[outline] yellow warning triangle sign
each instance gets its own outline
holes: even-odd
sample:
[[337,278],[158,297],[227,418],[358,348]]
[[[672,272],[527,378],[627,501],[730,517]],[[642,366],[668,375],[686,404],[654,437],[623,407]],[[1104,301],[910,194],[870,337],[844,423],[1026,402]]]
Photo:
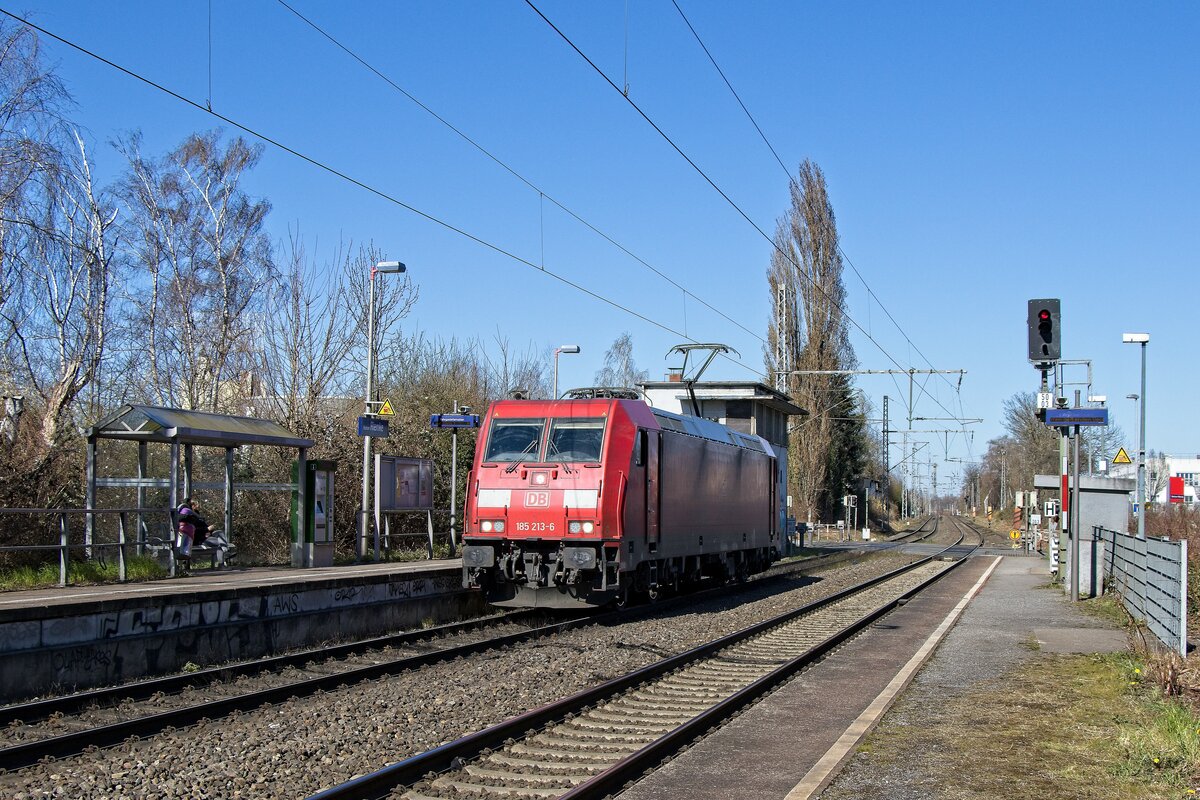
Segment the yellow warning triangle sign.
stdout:
[[381,406],[377,412],[377,415],[382,416],[394,416],[395,412],[390,402],[390,398],[385,398]]
[[1124,448],[1121,447],[1111,463],[1116,464],[1132,464],[1131,460]]

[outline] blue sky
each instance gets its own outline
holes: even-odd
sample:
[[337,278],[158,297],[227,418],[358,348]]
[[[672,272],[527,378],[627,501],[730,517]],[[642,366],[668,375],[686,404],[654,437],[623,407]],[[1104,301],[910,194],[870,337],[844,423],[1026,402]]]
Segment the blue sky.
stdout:
[[[914,415],[982,417],[969,452],[963,436],[951,441],[952,457],[978,456],[1000,431],[1001,402],[1016,391],[1037,389],[1037,375],[1025,359],[1026,299],[1062,297],[1065,357],[1093,359],[1095,384],[1132,440],[1136,425],[1128,393],[1138,391],[1138,348],[1120,343],[1122,331],[1149,331],[1148,447],[1175,453],[1200,454],[1200,432],[1190,417],[1200,385],[1195,369],[1200,231],[1200,7],[1192,3],[725,3],[679,0],[681,7],[790,170],[807,157],[825,170],[845,251],[886,311],[847,267],[848,312],[879,344],[856,331],[853,339],[862,368],[966,369],[960,395],[955,380],[931,379]],[[561,359],[560,384],[587,385],[614,337],[631,331],[638,363],[658,377],[679,334],[734,346],[750,369],[760,369],[769,305],[765,281],[770,245],[524,2],[293,2],[292,6],[559,202],[692,292],[689,298],[559,210],[272,0],[212,0],[211,59],[208,2],[26,2],[8,9],[112,60],[419,209],[677,331],[663,331],[269,146],[246,188],[272,201],[271,233],[281,239],[298,226],[316,255],[332,254],[339,241],[372,241],[408,265],[422,297],[407,325],[450,338],[508,336],[519,348],[579,344],[584,352]],[[536,5],[636,102],[761,229],[771,232],[787,201],[787,178],[668,0],[631,0],[627,3],[537,0]],[[75,116],[100,148],[101,168],[119,169],[119,158],[102,144],[123,131],[140,129],[154,154],[220,121],[49,40],[44,47],[78,102]],[[898,419],[908,387],[881,375],[857,381],[877,407],[888,393]],[[749,368],[726,362],[713,368],[715,378],[754,379]],[[696,301],[697,296],[738,322],[734,325]],[[940,465],[940,482],[958,469]]]

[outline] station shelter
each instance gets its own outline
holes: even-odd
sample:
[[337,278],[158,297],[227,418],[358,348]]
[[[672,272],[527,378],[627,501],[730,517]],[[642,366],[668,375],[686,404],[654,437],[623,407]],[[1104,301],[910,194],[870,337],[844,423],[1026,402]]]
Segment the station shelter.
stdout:
[[[173,538],[179,504],[196,490],[224,490],[223,519],[226,539],[232,543],[234,534],[234,491],[287,491],[299,495],[299,503],[295,504],[299,531],[311,530],[307,519],[312,507],[307,496],[311,483],[305,480],[283,483],[234,483],[234,449],[249,445],[295,449],[298,454],[298,475],[307,475],[307,453],[314,441],[297,436],[274,421],[175,408],[127,404],[94,424],[87,432],[87,471],[86,504],[89,509],[97,508],[97,490],[103,488],[136,489],[138,510],[145,508],[146,489],[168,489],[166,514],[172,523],[167,539]],[[136,441],[138,445],[138,473],[136,477],[97,477],[97,447],[102,440]],[[203,483],[192,480],[195,447],[224,448],[224,482]],[[165,477],[153,477],[148,474],[148,448],[152,443],[170,447],[169,474]],[[312,566],[311,559],[303,559],[305,541],[293,542],[293,566]],[[139,512],[137,523],[137,541],[142,545],[150,538],[144,518]],[[90,546],[94,538],[94,515],[88,514],[84,543]],[[297,544],[301,558],[297,564]]]

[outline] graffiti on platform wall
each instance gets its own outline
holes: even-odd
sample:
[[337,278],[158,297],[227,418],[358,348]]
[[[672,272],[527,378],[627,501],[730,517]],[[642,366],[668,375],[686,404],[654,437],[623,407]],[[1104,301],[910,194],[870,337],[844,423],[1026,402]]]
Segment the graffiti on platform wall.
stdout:
[[274,595],[271,602],[271,614],[288,614],[298,612],[300,607],[300,599],[298,593],[293,593],[289,595]]
[[52,665],[55,673],[90,673],[100,671],[107,671],[113,664],[112,654],[108,650],[91,647],[75,647],[54,652],[52,656]]

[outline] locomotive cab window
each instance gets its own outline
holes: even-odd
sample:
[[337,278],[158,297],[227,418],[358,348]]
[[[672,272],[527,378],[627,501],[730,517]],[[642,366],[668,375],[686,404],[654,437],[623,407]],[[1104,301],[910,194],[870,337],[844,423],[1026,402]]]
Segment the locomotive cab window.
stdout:
[[545,423],[545,419],[493,419],[484,458],[485,462],[537,461]]
[[551,423],[545,462],[600,462],[605,422],[604,418],[574,419],[555,419]]

